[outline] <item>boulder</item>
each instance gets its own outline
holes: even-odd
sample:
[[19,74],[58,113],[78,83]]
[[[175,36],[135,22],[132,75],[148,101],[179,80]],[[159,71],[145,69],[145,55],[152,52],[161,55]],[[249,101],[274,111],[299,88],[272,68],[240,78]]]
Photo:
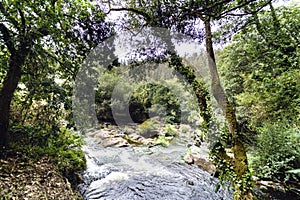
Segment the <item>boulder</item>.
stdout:
[[159,135],[159,131],[155,130],[146,130],[148,131],[144,131],[140,133],[141,136],[145,138],[153,138],[158,136]]
[[108,138],[101,140],[99,144],[104,147],[124,147],[129,146],[129,143],[124,139],[120,137],[117,137],[113,138]]
[[194,164],[206,171],[210,174],[212,175],[215,174],[216,170],[216,168],[214,164],[209,160],[207,150],[205,146],[203,145],[202,147],[192,146],[189,149],[188,153],[183,158],[186,163],[190,164]]
[[186,154],[184,157],[184,161],[189,164],[194,164],[201,168],[202,169],[206,171],[210,174],[212,175],[215,174],[216,170],[216,168],[214,164],[210,161],[206,159],[205,159],[200,156],[196,154]]

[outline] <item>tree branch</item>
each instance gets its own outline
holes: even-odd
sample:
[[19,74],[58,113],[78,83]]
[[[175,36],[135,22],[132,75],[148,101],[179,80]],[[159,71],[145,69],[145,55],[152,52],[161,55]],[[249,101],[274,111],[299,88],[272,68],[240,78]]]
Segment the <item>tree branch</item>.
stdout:
[[23,34],[25,34],[26,26],[26,22],[24,14],[20,8],[18,8],[18,11],[20,15],[22,24],[22,30]]
[[4,41],[4,42],[11,54],[14,54],[16,51],[13,41],[10,35],[9,31],[6,26],[2,23],[0,23],[0,32],[2,33],[2,37]]
[[112,8],[105,14],[108,14],[112,11],[128,11],[133,12],[144,17],[147,22],[148,22],[152,21],[152,17],[145,12],[142,11],[135,8]]
[[16,20],[8,13],[7,12],[3,4],[2,3],[1,1],[0,3],[0,10],[1,12],[10,22],[11,23],[15,26],[15,28],[19,30],[18,24],[17,20]]
[[[198,7],[195,11],[193,8],[189,8],[187,5],[180,8],[182,12],[180,13],[185,13],[180,17],[183,18],[189,16],[198,17],[202,18],[203,21],[203,16],[213,17],[214,18],[219,19],[225,16],[225,15],[232,16],[244,16],[254,14],[258,12],[270,3],[273,0],[268,0],[267,2],[262,5],[256,10],[239,14],[235,13],[229,13],[235,10],[237,10],[253,2],[255,2],[255,0],[249,0],[230,9],[220,14],[214,14],[209,12],[213,12],[213,9],[223,5],[224,4],[229,3],[232,1],[230,0],[223,0],[214,3],[206,7],[199,9]],[[112,8],[105,14],[109,14],[112,11],[128,11],[133,12],[141,16],[143,16],[147,23],[148,23],[154,20],[150,15],[140,9],[136,8],[127,8],[121,7],[123,8]]]
[[271,0],[270,0],[263,4],[257,9],[253,11],[242,13],[241,14],[229,13],[231,12],[240,8],[241,8],[254,1],[255,0],[251,0],[249,1],[244,3],[233,8],[222,13],[218,16],[215,18],[221,18],[225,16],[225,15],[232,16],[241,16],[252,15],[258,12],[264,8],[265,7],[273,1]]

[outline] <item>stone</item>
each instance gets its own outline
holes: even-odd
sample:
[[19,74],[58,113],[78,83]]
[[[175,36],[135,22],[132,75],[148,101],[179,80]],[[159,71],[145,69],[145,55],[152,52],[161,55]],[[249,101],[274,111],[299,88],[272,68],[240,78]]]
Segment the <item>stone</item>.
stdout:
[[100,146],[107,147],[113,147],[111,146],[118,147],[124,147],[129,146],[129,144],[125,139],[118,137],[114,138],[107,138],[103,140],[101,140],[100,144],[102,145]]
[[159,135],[159,131],[155,130],[148,130],[139,134],[141,135],[141,136],[145,138],[153,138],[158,136]]
[[216,170],[216,167],[215,166],[211,161],[203,159],[203,158],[195,156],[196,155],[192,155],[193,158],[192,158],[194,162],[194,164],[206,171],[210,174],[212,175],[215,174]]
[[189,164],[193,164],[194,162],[192,156],[190,154],[186,154],[183,158],[184,161]]
[[207,172],[212,175],[215,174],[216,170],[216,168],[214,164],[209,160],[208,155],[204,150],[200,148],[195,146],[191,146],[189,149],[189,153],[187,153],[184,157],[184,161],[189,164],[194,164],[196,165]]

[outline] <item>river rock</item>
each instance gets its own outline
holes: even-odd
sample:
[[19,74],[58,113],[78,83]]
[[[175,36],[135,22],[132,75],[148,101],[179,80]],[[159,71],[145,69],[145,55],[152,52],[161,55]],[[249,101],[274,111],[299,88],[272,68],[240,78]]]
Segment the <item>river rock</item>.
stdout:
[[101,139],[105,139],[109,137],[110,137],[110,136],[109,132],[101,130],[96,130],[96,131],[89,133],[88,132],[88,136],[95,138]]
[[189,164],[194,164],[196,165],[202,169],[206,171],[210,174],[212,175],[215,174],[216,170],[216,168],[212,162],[203,158],[200,156],[196,154],[186,154],[184,157],[184,161]]
[[215,174],[216,170],[216,168],[214,164],[209,160],[208,155],[207,153],[203,151],[203,149],[196,146],[191,146],[189,149],[188,153],[183,157],[184,161],[189,164],[194,164],[206,171],[210,174],[212,175]]
[[147,138],[153,138],[158,136],[159,135],[159,131],[155,130],[147,130],[149,131],[141,132],[140,134],[142,137]]
[[210,174],[212,175],[215,174],[216,170],[216,168],[214,164],[211,161],[207,160],[206,160],[200,157],[195,156],[193,157],[194,163],[195,164],[199,167],[206,171]]
[[124,147],[129,146],[129,143],[124,139],[120,137],[116,137],[114,138],[107,138],[100,141],[101,146],[106,147],[113,147],[111,146],[118,147]]

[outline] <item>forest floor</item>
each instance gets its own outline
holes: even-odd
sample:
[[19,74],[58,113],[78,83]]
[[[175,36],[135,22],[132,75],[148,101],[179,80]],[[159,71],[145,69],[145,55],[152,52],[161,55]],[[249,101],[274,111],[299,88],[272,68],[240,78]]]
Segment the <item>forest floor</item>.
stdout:
[[52,162],[50,157],[46,155],[41,158],[37,160],[28,157],[26,154],[18,152],[13,152],[13,156],[9,153],[5,152],[1,152],[0,163],[0,200],[17,199],[26,199],[30,200],[41,199],[54,199],[65,200],[82,199],[78,191],[72,189],[71,185],[66,178],[65,178],[58,172],[54,163]]

